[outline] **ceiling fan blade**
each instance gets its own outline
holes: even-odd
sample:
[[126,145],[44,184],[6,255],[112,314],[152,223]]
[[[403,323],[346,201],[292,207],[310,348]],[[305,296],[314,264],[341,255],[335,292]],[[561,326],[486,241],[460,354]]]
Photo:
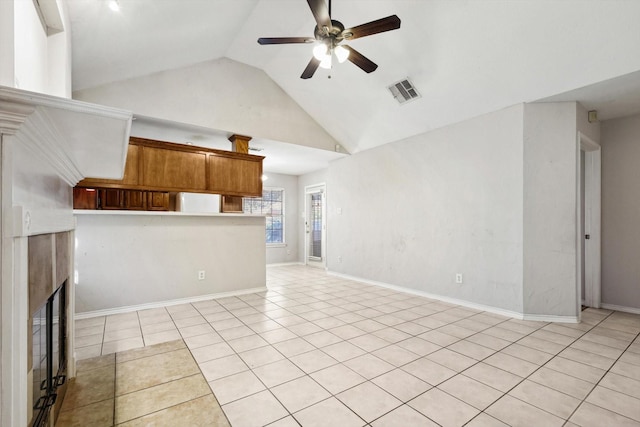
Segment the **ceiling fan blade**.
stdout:
[[351,47],[346,45],[341,45],[349,51],[349,55],[347,59],[353,63],[367,73],[371,73],[377,69],[378,65],[373,62],[367,58]]
[[314,43],[315,39],[307,37],[273,37],[271,38],[259,38],[257,42],[261,45],[280,44],[310,43]]
[[316,21],[319,28],[327,27],[328,29],[332,28],[331,20],[329,10],[324,0],[306,0]]
[[308,79],[312,77],[319,66],[321,61],[313,57],[303,72],[301,76],[302,79]]
[[392,15],[387,17],[351,28],[345,29],[342,33],[343,38],[347,40],[351,40],[362,37],[397,29],[400,28],[401,22],[397,15]]

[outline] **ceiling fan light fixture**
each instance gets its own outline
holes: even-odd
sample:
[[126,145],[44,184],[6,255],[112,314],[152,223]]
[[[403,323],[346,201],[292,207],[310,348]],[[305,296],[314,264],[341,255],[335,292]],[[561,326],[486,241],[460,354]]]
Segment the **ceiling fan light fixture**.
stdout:
[[313,56],[320,61],[323,61],[328,55],[328,48],[326,44],[322,43],[318,43],[313,49]]
[[345,48],[342,46],[336,46],[334,50],[334,52],[339,63],[343,63],[344,62],[348,59],[349,55],[349,51]]
[[320,64],[318,65],[322,68],[327,69],[331,69],[332,65],[332,58],[330,54],[328,54],[322,58]]

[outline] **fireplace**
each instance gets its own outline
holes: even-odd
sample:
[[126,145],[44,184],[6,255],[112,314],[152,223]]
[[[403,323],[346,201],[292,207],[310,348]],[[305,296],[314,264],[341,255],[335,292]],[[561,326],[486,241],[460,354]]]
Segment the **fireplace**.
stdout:
[[32,426],[37,427],[48,425],[52,406],[56,403],[59,392],[66,381],[66,333],[67,329],[66,314],[66,280],[34,315],[32,331],[33,345],[33,394],[32,398],[34,415]]
[[68,338],[69,326],[68,321],[70,281],[69,277],[70,246],[70,232],[34,235],[28,238],[29,306],[29,335],[28,364],[30,380],[29,386],[31,421],[30,426],[35,427],[53,426],[66,391],[66,385],[68,358]]

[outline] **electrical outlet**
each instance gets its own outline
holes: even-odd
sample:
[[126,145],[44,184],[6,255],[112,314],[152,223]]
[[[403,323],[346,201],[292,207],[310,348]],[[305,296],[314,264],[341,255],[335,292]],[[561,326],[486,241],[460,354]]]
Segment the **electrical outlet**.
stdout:
[[205,271],[203,270],[199,271],[198,272],[198,280],[204,280],[205,278]]
[[461,273],[457,273],[455,276],[455,282],[458,284],[462,284],[463,282],[463,275]]

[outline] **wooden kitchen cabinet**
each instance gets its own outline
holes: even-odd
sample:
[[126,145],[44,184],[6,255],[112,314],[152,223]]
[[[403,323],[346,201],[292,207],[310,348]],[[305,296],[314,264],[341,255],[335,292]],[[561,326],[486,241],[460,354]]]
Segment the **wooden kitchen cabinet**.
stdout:
[[169,204],[170,202],[169,197],[169,193],[165,192],[147,192],[147,210],[156,211],[165,211],[169,209]]
[[244,197],[259,197],[262,193],[262,162],[265,157],[241,153],[197,147],[132,137],[130,142],[123,180],[109,180],[88,178],[78,183],[77,187],[86,188],[109,188],[131,190],[169,192],[187,192],[208,193]]
[[96,189],[90,188],[79,188],[77,187],[73,189],[73,209],[98,209],[98,193]]
[[169,210],[169,192],[155,192],[136,190],[130,190],[106,188],[80,188],[76,187],[73,192],[74,196],[73,205],[74,209],[123,210],[141,210],[164,211]]
[[99,195],[99,208],[105,210],[118,210],[123,209],[124,205],[124,199],[125,191],[118,189],[98,189]]

